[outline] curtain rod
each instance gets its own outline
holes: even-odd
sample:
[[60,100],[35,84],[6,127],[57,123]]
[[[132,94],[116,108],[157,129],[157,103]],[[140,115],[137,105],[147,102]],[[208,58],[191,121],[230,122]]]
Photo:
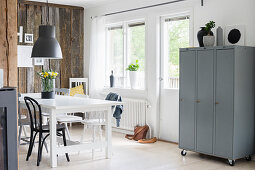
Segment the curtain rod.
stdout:
[[[171,4],[181,2],[186,1],[188,0],[176,0],[168,2],[157,4],[152,5],[136,8],[135,8],[127,10],[120,11],[111,13],[108,13],[100,16],[108,16],[117,14],[129,12],[139,10],[150,8],[160,6]],[[201,6],[204,6],[204,0],[201,0]],[[99,16],[97,16],[92,17],[91,15],[91,19],[97,18]]]

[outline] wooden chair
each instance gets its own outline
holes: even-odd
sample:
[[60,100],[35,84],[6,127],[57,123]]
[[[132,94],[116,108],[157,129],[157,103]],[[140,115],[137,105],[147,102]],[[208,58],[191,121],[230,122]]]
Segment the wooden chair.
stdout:
[[[41,107],[38,102],[34,99],[29,97],[24,97],[24,100],[26,104],[30,118],[30,127],[31,131],[30,136],[30,142],[28,151],[26,161],[28,161],[30,156],[31,156],[34,144],[35,139],[37,135],[38,133],[39,135],[38,155],[37,157],[37,166],[39,166],[41,161],[42,155],[43,144],[48,136],[50,135],[49,125],[43,125],[42,122],[42,114]],[[65,146],[67,145],[66,141],[65,132],[65,126],[60,124],[57,124],[57,132],[58,136],[62,136],[64,145]],[[70,160],[68,154],[69,153],[65,153],[67,161],[69,162]],[[43,138],[42,135],[45,134],[47,135]]]
[[[28,136],[27,138],[27,135],[26,131],[25,126],[30,126],[30,118],[28,116],[24,115],[21,114],[20,103],[20,101],[18,101],[18,122],[19,130],[18,137],[19,145],[25,145],[30,143],[29,138]],[[48,147],[46,142],[43,143],[48,154]],[[22,129],[25,135],[25,137],[21,137],[22,131]],[[22,139],[25,143],[20,144]],[[21,97],[21,95],[19,92],[18,97]],[[43,134],[42,137],[43,138],[44,138]]]

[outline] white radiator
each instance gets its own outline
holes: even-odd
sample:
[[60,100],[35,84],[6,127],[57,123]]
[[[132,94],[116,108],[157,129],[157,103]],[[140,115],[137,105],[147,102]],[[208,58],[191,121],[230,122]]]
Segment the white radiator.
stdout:
[[112,121],[113,130],[116,131],[120,132],[125,133],[133,131],[135,126],[138,125],[142,126],[146,124],[146,118],[147,114],[148,104],[146,100],[142,100],[126,98],[122,98],[123,103],[123,111],[120,122],[120,126],[118,127],[116,127],[116,120],[114,117]]

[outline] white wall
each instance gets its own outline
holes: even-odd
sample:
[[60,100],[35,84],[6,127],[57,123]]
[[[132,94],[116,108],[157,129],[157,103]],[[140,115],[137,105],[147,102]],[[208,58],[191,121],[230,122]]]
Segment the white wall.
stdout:
[[[115,22],[123,20],[130,20],[136,18],[146,18],[146,33],[147,37],[146,42],[146,47],[147,85],[147,89],[142,92],[138,92],[134,91],[130,92],[124,91],[119,91],[123,95],[129,95],[129,97],[140,98],[146,98],[151,104],[150,115],[148,120],[153,130],[153,134],[157,137],[159,128],[158,122],[159,118],[159,67],[160,51],[159,42],[160,38],[159,33],[160,28],[159,21],[160,16],[190,10],[193,14],[194,36],[194,46],[198,45],[196,38],[196,35],[200,27],[210,20],[214,20],[216,22],[216,26],[222,26],[223,28],[228,25],[244,24],[246,27],[246,34],[245,39],[246,45],[255,46],[255,24],[254,20],[255,14],[255,0],[204,0],[204,7],[200,7],[200,0],[189,0],[187,1],[153,8],[121,14],[111,16],[106,19],[110,22]],[[90,32],[91,16],[97,16],[113,12],[134,8],[170,1],[168,0],[129,0],[114,3],[94,8],[85,9],[85,76],[88,77],[89,75],[90,37]],[[175,113],[178,109],[173,109],[175,111],[172,115],[176,115],[172,120],[178,122],[178,113]],[[175,133],[179,130],[175,128],[169,128],[169,133]],[[175,94],[172,100],[178,100]],[[176,139],[172,140],[176,142]]]

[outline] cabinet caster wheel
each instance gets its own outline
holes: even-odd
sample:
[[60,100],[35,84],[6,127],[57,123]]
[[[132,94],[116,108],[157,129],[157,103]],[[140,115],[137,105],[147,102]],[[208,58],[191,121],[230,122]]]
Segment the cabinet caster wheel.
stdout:
[[186,156],[187,153],[186,150],[182,150],[181,153],[182,156]]
[[235,160],[228,160],[230,166],[234,166],[235,164]]
[[251,156],[249,156],[251,155],[247,156],[244,158],[248,161],[251,161]]

